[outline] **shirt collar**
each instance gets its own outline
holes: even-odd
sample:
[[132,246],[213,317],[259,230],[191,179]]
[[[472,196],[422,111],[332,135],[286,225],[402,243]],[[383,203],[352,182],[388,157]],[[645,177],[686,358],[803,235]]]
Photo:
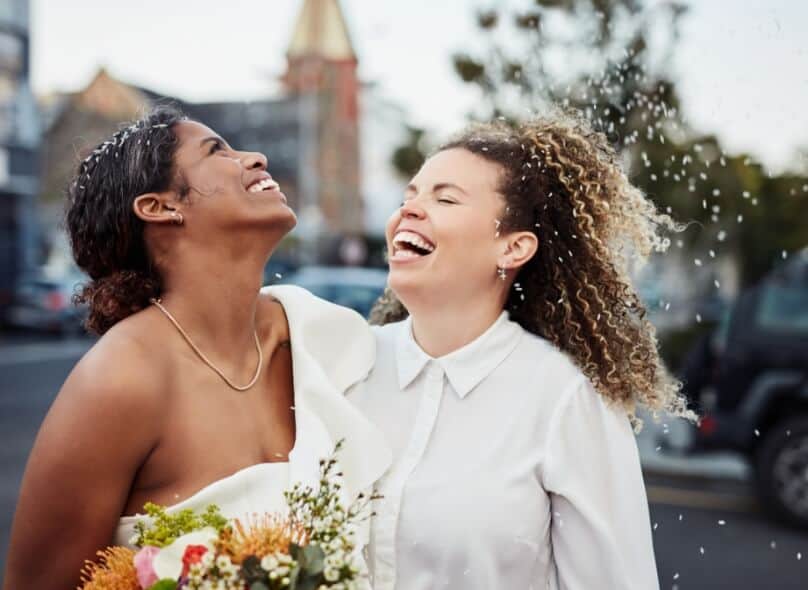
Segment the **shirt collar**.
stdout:
[[446,374],[454,390],[463,398],[509,356],[520,340],[523,330],[519,324],[510,320],[507,312],[503,311],[498,318],[484,333],[468,344],[459,349],[439,358],[430,357],[416,342],[412,333],[412,321],[409,317],[401,324],[396,343],[396,357],[399,386],[403,390],[417,377],[431,360],[441,367]]

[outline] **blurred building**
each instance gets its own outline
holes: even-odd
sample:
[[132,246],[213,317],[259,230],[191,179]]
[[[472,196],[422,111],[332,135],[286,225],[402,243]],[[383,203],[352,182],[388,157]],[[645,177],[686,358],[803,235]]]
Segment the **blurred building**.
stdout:
[[[93,146],[119,127],[120,123],[136,117],[154,103],[171,100],[190,116],[212,127],[238,149],[260,151],[269,157],[269,172],[278,180],[300,220],[294,233],[309,259],[331,263],[364,261],[365,236],[382,233],[381,214],[369,214],[365,206],[368,195],[363,189],[365,173],[372,174],[369,184],[377,195],[387,186],[399,194],[401,190],[387,156],[379,156],[379,148],[399,140],[404,128],[402,113],[384,101],[371,85],[361,85],[357,72],[358,59],[338,0],[304,0],[286,54],[288,67],[281,77],[282,89],[280,97],[246,102],[191,103],[128,84],[101,70],[87,87],[73,94],[63,95],[52,102],[44,144],[42,200],[46,205],[44,215],[47,225],[54,228],[61,211],[63,191],[77,163]],[[366,141],[374,144],[372,157],[362,143]],[[377,160],[381,157],[387,160],[381,170]]]
[[39,128],[36,105],[31,91],[29,79],[29,0],[0,0],[0,308],[8,301],[14,283],[20,275],[35,267],[38,255],[35,200],[37,191]]

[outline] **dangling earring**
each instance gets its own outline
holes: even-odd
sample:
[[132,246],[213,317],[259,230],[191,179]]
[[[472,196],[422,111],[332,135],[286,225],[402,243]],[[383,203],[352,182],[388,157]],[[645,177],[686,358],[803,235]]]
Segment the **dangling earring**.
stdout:
[[497,274],[500,280],[505,281],[506,281],[507,277],[507,273],[506,269],[501,267],[497,267]]
[[176,212],[172,212],[173,222],[178,225],[182,225],[184,223],[184,219],[181,213]]

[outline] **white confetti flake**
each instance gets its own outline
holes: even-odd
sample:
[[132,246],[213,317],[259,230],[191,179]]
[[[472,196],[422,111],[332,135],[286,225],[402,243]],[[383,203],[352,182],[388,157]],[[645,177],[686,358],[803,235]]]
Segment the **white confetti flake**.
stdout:
[[718,520],[718,525],[720,526],[724,526],[726,523],[726,521],[724,520]]
[[773,550],[777,549],[776,548],[776,541],[772,540],[770,543],[770,548]]
[[703,546],[699,549],[701,555],[704,555],[705,554],[705,550]]

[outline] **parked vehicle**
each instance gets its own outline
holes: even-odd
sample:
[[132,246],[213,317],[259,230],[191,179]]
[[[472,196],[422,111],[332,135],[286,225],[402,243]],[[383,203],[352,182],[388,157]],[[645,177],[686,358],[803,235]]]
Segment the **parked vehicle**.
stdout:
[[781,520],[808,528],[808,248],[757,285],[741,294],[714,334],[697,344],[685,365],[682,376],[688,396],[707,410],[697,432],[693,450],[729,449],[743,452],[753,465],[757,489],[763,506]]
[[372,306],[384,290],[387,279],[387,271],[382,269],[353,267],[310,266],[302,268],[295,272],[280,279],[280,283],[294,284],[305,288],[320,297],[337,304],[353,309],[365,317],[369,315]]
[[86,306],[75,306],[72,301],[72,297],[78,287],[86,278],[81,275],[70,274],[58,279],[48,278],[40,275],[26,277],[17,282],[12,293],[11,304],[5,309],[4,320],[6,325],[16,328],[37,331],[44,331],[68,335],[76,335],[85,333],[82,324],[87,312]]

